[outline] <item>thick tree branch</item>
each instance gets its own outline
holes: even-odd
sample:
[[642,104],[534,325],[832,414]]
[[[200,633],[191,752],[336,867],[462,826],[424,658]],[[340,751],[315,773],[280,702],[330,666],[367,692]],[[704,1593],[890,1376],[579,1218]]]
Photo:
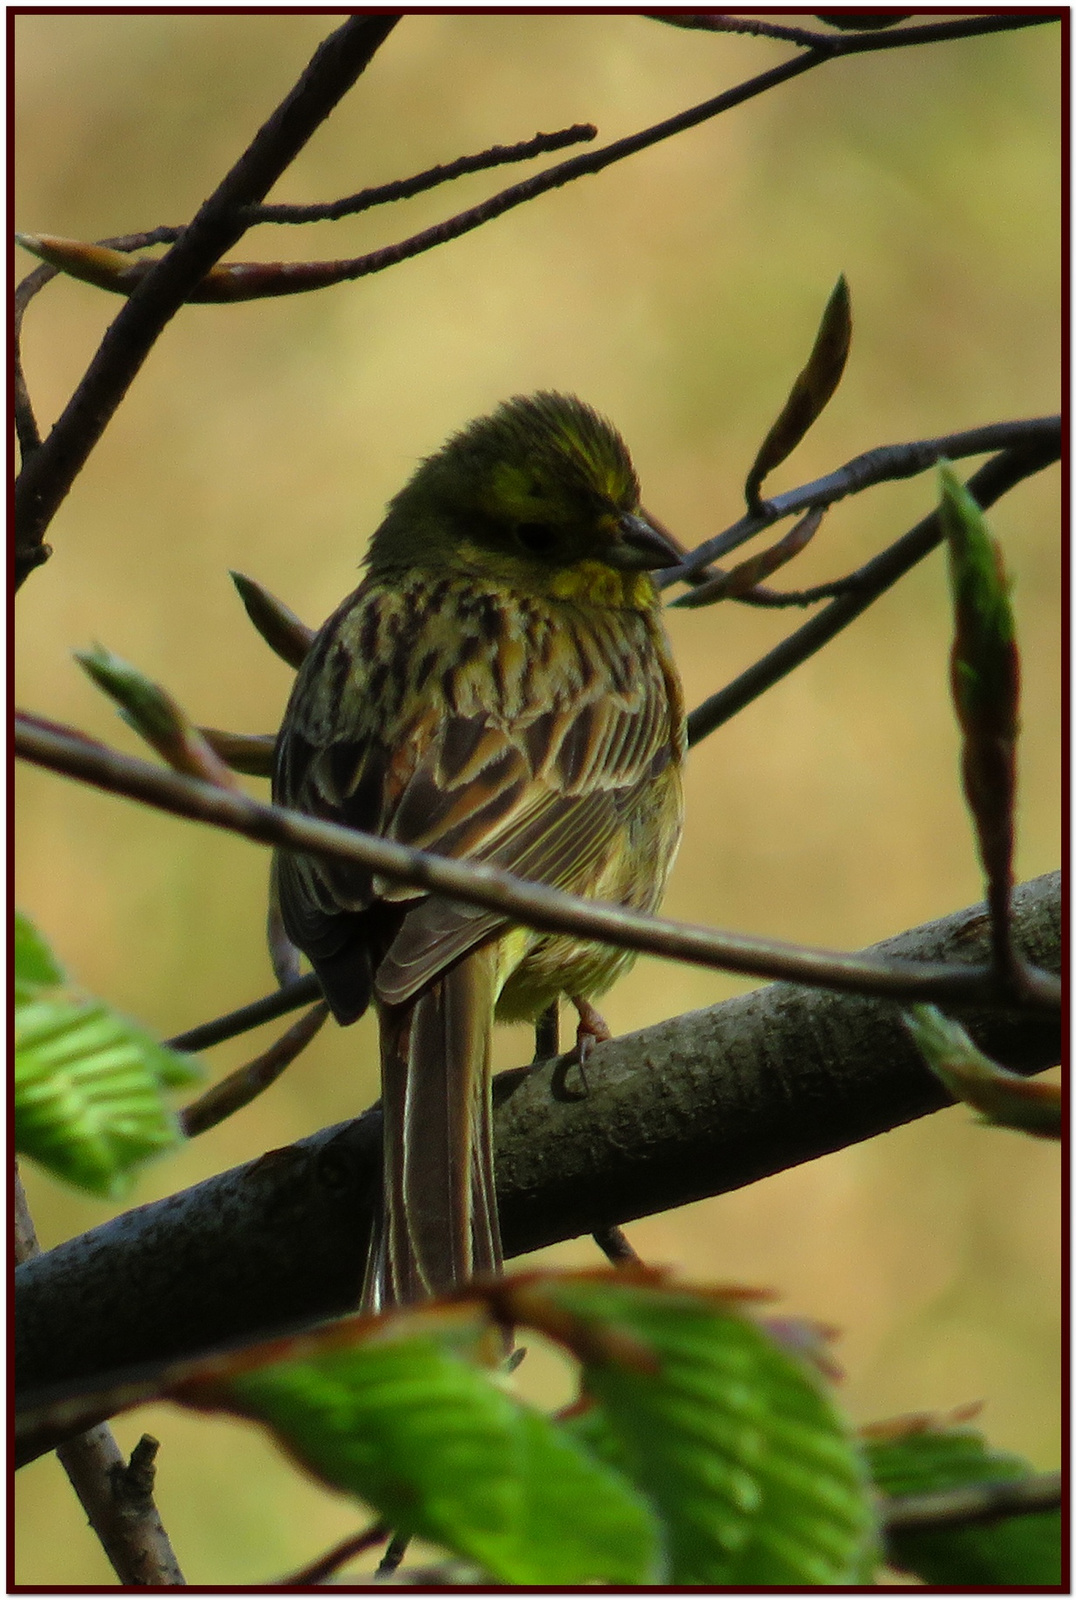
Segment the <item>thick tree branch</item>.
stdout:
[[[952,1102],[912,1045],[896,1007],[886,1002],[778,984],[596,1047],[588,1061],[586,1093],[564,1059],[500,1075],[496,1116],[498,1192],[506,1250],[513,1255],[729,1190],[880,1133]],[[377,1109],[153,1204],[140,1207],[23,1265],[17,1273],[17,1378],[28,1391],[255,1336],[350,1309],[358,1296],[379,1167],[380,1118]],[[1010,1068],[1033,1073],[1060,1059],[1060,1030],[1056,1020],[980,1011],[962,1018],[980,1047]],[[982,961],[989,947],[987,908],[981,904],[873,947],[885,958]],[[1060,966],[1060,875],[1050,874],[1017,889],[1013,916],[1022,953],[1048,970]]]
[[160,334],[209,268],[241,237],[246,228],[239,208],[260,201],[362,72],[399,18],[395,13],[354,16],[328,37],[315,53],[299,82],[259,131],[246,151],[203,206],[178,240],[129,299],[108,330],[81,382],[47,439],[30,454],[17,481],[15,497],[16,584],[38,563],[43,534]]

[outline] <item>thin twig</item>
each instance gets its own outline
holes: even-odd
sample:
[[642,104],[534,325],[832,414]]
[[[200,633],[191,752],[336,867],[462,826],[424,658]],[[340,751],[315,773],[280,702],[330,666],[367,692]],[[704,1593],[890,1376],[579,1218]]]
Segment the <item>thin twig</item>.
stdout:
[[233,770],[255,777],[268,778],[272,777],[276,740],[276,734],[248,735],[202,726],[197,730],[215,753]]
[[[1008,423],[996,423],[950,435],[900,444],[877,447],[855,457],[826,476],[766,500],[758,513],[745,515],[724,532],[696,546],[680,567],[667,569],[656,577],[661,589],[699,577],[708,564],[731,552],[776,522],[812,507],[829,505],[879,483],[916,476],[934,467],[942,459],[955,460],[1004,449],[1052,447],[1061,452],[1061,417],[1051,416]],[[678,607],[691,607],[694,597],[685,595],[673,603]]]
[[559,1003],[555,1000],[538,1018],[535,1027],[535,1063],[554,1059],[560,1054],[559,1039]]
[[1063,1502],[1063,1480],[1060,1472],[1030,1475],[1012,1480],[979,1482],[922,1494],[882,1498],[879,1513],[885,1534],[891,1536],[979,1525],[1014,1516],[1039,1514],[1060,1508]]
[[264,1024],[321,997],[321,985],[312,972],[262,998],[226,1014],[178,1034],[165,1042],[172,1048],[191,1053],[198,1053]]
[[550,134],[539,133],[532,138],[509,146],[496,145],[482,152],[437,165],[411,177],[362,190],[351,196],[324,203],[259,205],[246,208],[244,218],[249,227],[264,223],[294,224],[337,219],[363,212],[380,205],[413,197],[465,175],[531,159],[576,144],[593,140],[598,135],[594,124],[577,124]]
[[727,34],[741,34],[768,38],[808,48],[826,47],[836,36],[747,17],[734,16],[723,13],[688,13],[672,11],[648,11],[641,14],[649,19],[687,30]]
[[383,1577],[378,1570],[374,1581],[385,1586],[413,1587],[427,1591],[458,1587],[469,1592],[486,1592],[495,1587],[488,1582],[488,1575],[476,1566],[457,1560],[417,1567],[402,1567],[386,1570]]
[[264,1052],[227,1076],[181,1110],[178,1118],[181,1129],[187,1137],[193,1137],[210,1129],[250,1103],[274,1082],[316,1036],[329,1015],[328,1004],[320,1002],[294,1024]]
[[44,263],[29,274],[16,289],[12,327],[13,385],[13,408],[16,434],[22,462],[41,444],[41,437],[25,378],[21,353],[21,326],[25,307],[33,296],[58,274],[58,269]]
[[[127,1463],[108,1424],[103,1422],[58,1445],[55,1452],[122,1586],[153,1587],[185,1586],[185,1581],[153,1500],[154,1459],[159,1445],[150,1435],[143,1435]],[[16,1168],[14,1182],[14,1252],[17,1265],[41,1252],[19,1173]]]
[[[844,581],[848,590],[720,691],[696,707],[688,718],[689,743],[697,744],[832,639],[939,544],[942,536],[938,516],[932,513]],[[1023,480],[1056,461],[1061,452],[1060,424],[1024,445],[1005,450],[983,465],[966,483],[979,505],[985,509]]]
[[1060,13],[997,13],[963,19],[959,22],[919,25],[886,33],[869,31],[841,34],[828,34],[722,13],[685,13],[659,11],[642,13],[647,17],[681,28],[718,33],[741,33],[789,42],[806,49],[825,52],[832,57],[869,51],[954,40],[1057,21]]
[[[597,174],[612,164],[708,120],[818,65],[823,57],[804,54],[707,101],[601,149],[568,159],[408,238],[356,258],[309,262],[263,263],[228,262],[213,274],[204,273],[185,296],[190,303],[222,303],[310,292],[379,273],[477,229],[518,206],[587,175]],[[160,267],[157,262],[144,279],[131,272],[123,279],[110,275],[103,286],[133,297]]]
[[[590,900],[520,878],[491,866],[435,855],[252,798],[125,755],[43,729],[16,716],[15,750],[23,758],[110,792],[280,848],[361,864],[388,878],[502,913],[509,920],[545,931],[564,932],[688,963],[870,995],[984,1004],[1013,1004],[1013,997],[995,988],[991,969],[928,963],[895,963],[694,926]],[[1049,974],[1038,974],[1024,1004],[1050,1010],[1060,1002],[1060,984]]]
[[[108,332],[48,440],[32,448],[17,482],[15,500],[16,587],[47,555],[42,536],[164,326],[211,268],[246,230],[240,208],[259,201],[362,71],[399,16],[384,14],[353,17],[322,44],[301,79],[176,243],[136,289]],[[352,263],[346,277],[366,276],[459,236],[538,195],[607,166],[746,101],[838,55],[1005,30],[1054,18],[1010,15],[974,18],[893,33],[822,36],[822,45],[685,112],[591,154],[565,162],[421,234]],[[293,274],[294,288],[305,287]]]
[[785,609],[794,607],[805,608],[826,599],[833,599],[855,589],[854,577],[837,579],[802,590],[782,591],[759,584],[742,594],[728,597],[737,603],[759,608]]
[[410,1542],[409,1536],[398,1534],[393,1535],[388,1547],[377,1569],[376,1575],[377,1579],[384,1579],[397,1572],[400,1567]]
[[761,579],[785,565],[799,554],[813,538],[826,512],[826,507],[813,507],[793,526],[792,530],[776,543],[728,570],[707,569],[708,575],[705,582],[685,596],[683,604],[702,605],[725,599],[734,600],[749,599],[761,592],[772,597],[773,591],[761,589]]
[[273,1589],[297,1589],[321,1584],[348,1561],[381,1543],[389,1536],[389,1529],[385,1524],[378,1522],[359,1534],[350,1536],[305,1566],[273,1583]]
[[593,1238],[610,1262],[616,1265],[626,1262],[640,1263],[642,1259],[631,1244],[621,1227],[617,1225],[611,1225],[594,1231]]
[[106,333],[87,370],[49,436],[28,456],[15,487],[16,585],[31,571],[45,531],[161,332],[203,276],[246,230],[237,208],[260,201],[359,76],[399,19],[396,13],[352,16],[320,45],[300,79],[173,246],[131,296]]
[[[21,329],[25,311],[30,302],[47,284],[61,274],[59,268],[48,264],[42,264],[25,277],[15,288],[12,336],[14,376],[14,409],[17,438],[22,462],[40,445],[41,439],[24,375],[21,354]],[[131,252],[164,243],[174,243],[183,231],[182,227],[161,226],[146,232],[113,237],[95,242],[100,245],[120,251]]]

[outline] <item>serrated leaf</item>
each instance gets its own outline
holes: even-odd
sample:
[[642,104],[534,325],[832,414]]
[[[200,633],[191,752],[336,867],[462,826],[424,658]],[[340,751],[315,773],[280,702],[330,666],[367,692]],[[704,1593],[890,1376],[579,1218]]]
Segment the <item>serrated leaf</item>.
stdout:
[[1021,1131],[1043,1138],[1062,1138],[1063,1097],[1059,1084],[1031,1081],[999,1065],[979,1050],[961,1025],[930,1004],[912,1006],[904,1015],[904,1020],[927,1064],[955,1097],[976,1109],[989,1124]]
[[[976,1588],[1061,1584],[1061,1511],[1022,1514],[975,1526],[919,1532],[894,1532],[886,1539],[889,1562],[923,1579],[927,1584]],[[1007,1481],[1033,1475],[1033,1469],[1023,1458],[991,1449],[981,1433],[969,1428],[948,1428],[926,1425],[899,1435],[864,1440],[868,1463],[878,1489],[888,1496],[918,1495],[977,1483]]]
[[[661,1581],[658,1529],[648,1504],[619,1474],[594,1458],[547,1417],[514,1399],[494,1376],[459,1348],[457,1338],[410,1332],[395,1335],[389,1334],[241,1374],[227,1383],[224,1403],[268,1424],[289,1453],[329,1485],[361,1498],[398,1531],[428,1540],[482,1567],[497,1582],[515,1585],[641,1584]],[[403,1321],[405,1329],[418,1325],[418,1317]]]
[[60,987],[64,981],[64,974],[48,945],[25,914],[16,910],[14,917],[14,972],[16,1005],[30,999],[43,990]]
[[16,1008],[14,1096],[16,1149],[65,1180],[101,1196],[116,1197],[127,1191],[137,1166],[182,1142],[176,1121],[166,1105],[161,1089],[195,1082],[201,1075],[195,1062],[159,1044],[147,1032],[98,1001],[64,996],[30,1000]]
[[[665,1526],[672,1584],[726,1586],[847,1584],[866,1580],[875,1566],[874,1524],[860,1452],[819,1379],[740,1311],[703,1295],[567,1278],[548,1290],[559,1312],[578,1318],[595,1347],[589,1360],[583,1343],[584,1391],[597,1405],[565,1425],[600,1455],[622,1469],[651,1498]],[[617,1341],[637,1342],[657,1356],[657,1372],[640,1363],[608,1358]]]

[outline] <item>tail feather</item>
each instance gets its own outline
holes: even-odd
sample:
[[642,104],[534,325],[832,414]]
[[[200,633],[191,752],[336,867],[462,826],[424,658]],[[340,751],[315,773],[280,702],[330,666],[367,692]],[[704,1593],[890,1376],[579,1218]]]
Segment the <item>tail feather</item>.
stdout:
[[502,1261],[494,1191],[490,1091],[490,1049],[495,986],[494,958],[488,947],[472,953],[406,1005],[380,1008],[384,1129],[384,1192],[382,1216],[370,1251],[362,1304],[369,1311],[413,1302],[446,1290],[478,1273],[498,1270]]

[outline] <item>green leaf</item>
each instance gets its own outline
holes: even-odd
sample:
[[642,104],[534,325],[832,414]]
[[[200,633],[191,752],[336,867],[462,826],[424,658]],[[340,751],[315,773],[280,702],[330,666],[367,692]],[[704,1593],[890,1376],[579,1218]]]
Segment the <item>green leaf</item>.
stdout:
[[234,787],[235,781],[229,769],[171,694],[130,663],[96,643],[89,651],[75,652],[76,659],[95,683],[118,704],[121,717],[177,771],[226,787]]
[[[734,1587],[769,1585],[839,1585],[868,1580],[875,1567],[875,1528],[859,1449],[816,1373],[774,1342],[754,1321],[713,1297],[607,1282],[565,1278],[551,1290],[557,1311],[576,1317],[586,1333],[577,1346],[584,1361],[584,1392],[598,1403],[565,1425],[602,1458],[619,1467],[651,1498],[666,1528],[671,1583]],[[630,1354],[633,1342],[656,1359],[654,1370]]]
[[[889,1562],[923,1579],[927,1584],[979,1588],[1061,1585],[1061,1522],[1060,1511],[1022,1514],[979,1525],[925,1532],[892,1533],[887,1539]],[[895,1436],[868,1437],[865,1442],[870,1469],[879,1490],[889,1496],[917,1495],[978,1483],[1012,1480],[1030,1476],[1034,1469],[1019,1456],[992,1450],[981,1434],[971,1428],[919,1424]]]
[[1062,1138],[1063,1097],[1060,1085],[1029,1080],[1003,1067],[979,1051],[962,1026],[932,1005],[920,1004],[904,1012],[904,1021],[928,1065],[953,1095],[980,1112],[985,1123],[1010,1128],[1044,1138]]
[[64,981],[64,974],[47,944],[26,915],[16,909],[14,920],[14,958],[15,1000],[17,1005],[44,990],[61,986]]
[[1015,623],[1010,598],[1011,584],[1005,573],[1000,548],[992,536],[982,510],[947,461],[938,467],[940,492],[939,516],[947,544],[956,629],[953,651],[953,691],[961,723],[1013,739],[1017,731],[1018,665],[1015,644]]
[[136,1167],[183,1141],[160,1090],[193,1082],[202,1075],[193,1061],[159,1044],[147,1032],[97,1000],[62,995],[47,999],[30,999],[17,1006],[15,1021],[15,1121],[17,1150],[35,1160],[62,1179],[102,1196],[116,1197],[127,1191]]
[[285,1361],[240,1375],[227,1385],[230,1405],[269,1424],[291,1454],[328,1484],[363,1499],[399,1532],[427,1539],[484,1568],[496,1582],[515,1585],[639,1584],[661,1582],[658,1530],[647,1503],[618,1474],[594,1458],[548,1418],[513,1398],[494,1375],[446,1338],[413,1332],[418,1319],[393,1319],[384,1334],[307,1359]]

